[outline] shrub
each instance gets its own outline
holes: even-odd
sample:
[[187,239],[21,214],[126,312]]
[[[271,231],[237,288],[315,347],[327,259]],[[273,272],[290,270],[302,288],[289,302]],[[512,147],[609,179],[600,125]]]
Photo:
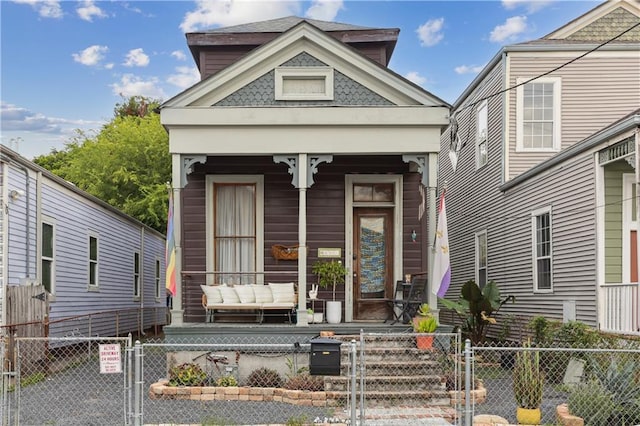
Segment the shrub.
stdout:
[[236,378],[234,376],[230,375],[226,375],[226,376],[219,377],[216,382],[217,386],[224,387],[233,387],[238,386],[238,382]]
[[609,421],[615,409],[615,403],[612,396],[598,381],[576,385],[569,394],[568,403],[570,414],[580,417],[584,419],[585,425],[594,426],[606,426],[610,425]]
[[283,379],[277,371],[263,367],[253,371],[248,378],[248,385],[254,387],[278,387],[282,386]]
[[324,391],[324,380],[320,377],[312,376],[306,373],[302,373],[290,377],[284,384],[284,388],[291,390]]
[[207,375],[198,364],[190,363],[184,363],[169,369],[169,386],[201,386],[205,385]]

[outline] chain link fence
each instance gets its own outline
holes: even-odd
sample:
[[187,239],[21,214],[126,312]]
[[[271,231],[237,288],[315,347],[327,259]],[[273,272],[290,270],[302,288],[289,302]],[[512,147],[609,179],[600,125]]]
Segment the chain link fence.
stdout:
[[[518,405],[541,407],[541,424],[558,424],[558,413],[581,417],[586,425],[640,425],[640,349],[630,343],[614,348],[546,348],[517,345],[469,346],[461,352],[460,334],[362,333],[353,336],[335,336],[329,343],[315,346],[318,341],[281,344],[278,336],[262,337],[260,344],[252,344],[236,336],[216,336],[214,343],[148,341],[131,345],[131,338],[68,337],[55,339],[17,338],[10,352],[1,351],[3,370],[0,416],[3,425],[155,425],[182,424],[223,425],[304,424],[415,425],[470,425],[481,420],[483,415],[501,416],[508,424],[517,424]],[[104,355],[116,355],[117,360],[104,366]]]
[[[108,425],[127,424],[129,393],[131,385],[127,360],[131,344],[131,338],[67,337],[63,338],[16,338],[13,351],[7,354],[3,360],[2,401],[2,425]],[[106,368],[107,358],[112,368]]]
[[[509,424],[517,424],[519,416],[535,415],[539,408],[540,424],[580,424],[563,421],[580,421],[574,417],[580,417],[587,426],[640,425],[640,348],[630,346],[622,349],[600,348],[553,348],[532,347],[528,345],[509,346],[501,343],[493,346],[472,347],[469,354],[471,381],[484,390],[486,398],[471,398],[471,410],[476,421],[483,418],[478,415],[500,416]],[[520,423],[535,423],[520,417]]]

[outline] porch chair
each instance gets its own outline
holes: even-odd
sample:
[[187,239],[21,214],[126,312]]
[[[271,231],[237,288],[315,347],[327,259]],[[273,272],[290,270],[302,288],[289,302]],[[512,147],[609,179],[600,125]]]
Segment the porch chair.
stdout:
[[[391,308],[391,316],[387,319],[392,321],[392,325],[400,321],[404,324],[408,324],[416,313],[420,305],[427,301],[426,282],[426,277],[418,277],[414,276],[410,284],[400,281],[396,282],[396,288],[394,292],[394,298],[386,301]],[[401,299],[397,298],[399,294],[403,295]],[[396,314],[396,307],[401,311]]]

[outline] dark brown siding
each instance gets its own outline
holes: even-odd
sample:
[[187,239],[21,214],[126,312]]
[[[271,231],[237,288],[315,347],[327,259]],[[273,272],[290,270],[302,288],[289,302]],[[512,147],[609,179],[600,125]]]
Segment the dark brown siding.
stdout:
[[220,71],[238,60],[246,54],[258,46],[230,46],[228,47],[216,47],[215,50],[205,51],[201,52],[201,59],[200,63],[201,69],[201,79],[203,80],[212,75]]
[[[298,243],[298,189],[293,187],[285,164],[275,164],[271,157],[209,157],[206,165],[197,164],[194,172],[188,178],[188,183],[183,191],[183,271],[206,271],[205,174],[264,174],[264,208],[264,270],[270,272],[297,271],[297,261],[276,261],[271,255],[271,246],[275,244],[294,245]],[[360,157],[334,157],[333,163],[320,165],[318,174],[314,175],[315,184],[307,190],[307,244],[309,248],[308,261],[309,271],[316,260],[318,247],[344,247],[345,174],[355,173],[370,174],[385,173],[404,174],[404,225],[403,229],[404,273],[416,273],[426,269],[426,228],[424,224],[425,213],[421,222],[418,217],[421,200],[419,189],[421,175],[409,172],[409,165],[403,162],[400,156],[378,156]],[[204,275],[195,275],[191,277],[185,277],[183,295],[186,322],[204,322],[204,312],[201,306],[199,284],[204,283]],[[291,280],[291,275],[270,274],[266,280],[279,281]],[[337,298],[344,301],[344,285],[337,289]],[[411,232],[415,229],[418,237],[416,242],[411,242]],[[315,282],[315,277],[309,273],[307,282]],[[319,297],[331,297],[329,289]]]

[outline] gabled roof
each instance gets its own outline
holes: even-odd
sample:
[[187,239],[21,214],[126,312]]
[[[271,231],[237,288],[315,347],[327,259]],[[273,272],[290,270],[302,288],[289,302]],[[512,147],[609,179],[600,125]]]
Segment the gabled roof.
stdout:
[[[543,39],[568,39],[597,40],[605,40],[619,34],[628,28],[631,24],[640,22],[640,3],[636,0],[608,0],[549,34],[543,37]],[[587,27],[591,27],[588,32],[581,34]],[[640,34],[640,29],[636,34]]]
[[295,16],[289,16],[281,18],[258,22],[249,23],[203,31],[206,33],[262,33],[266,32],[275,33],[281,33],[286,31],[303,21],[305,21],[313,25],[323,31],[343,31],[370,30],[375,28],[342,23],[325,21],[299,17]]
[[163,103],[162,107],[211,106],[218,100],[252,81],[261,75],[304,51],[327,63],[336,64],[336,68],[349,77],[357,81],[367,80],[365,86],[374,85],[371,89],[381,91],[393,96],[397,104],[435,106],[449,107],[449,104],[406,79],[366,57],[355,49],[327,34],[303,19],[295,26],[268,43],[257,48],[233,64],[179,94]]
[[[465,89],[453,104],[452,110],[458,109],[469,95],[481,84],[494,67],[500,63],[506,53],[522,51],[540,51],[544,52],[561,51],[590,50],[600,45],[623,32],[640,23],[640,2],[636,0],[610,0],[603,3],[555,31],[539,39],[504,46],[489,61],[482,70]],[[600,50],[637,50],[640,39],[640,25],[638,25],[622,37],[600,46]],[[591,25],[589,31],[584,30]]]

